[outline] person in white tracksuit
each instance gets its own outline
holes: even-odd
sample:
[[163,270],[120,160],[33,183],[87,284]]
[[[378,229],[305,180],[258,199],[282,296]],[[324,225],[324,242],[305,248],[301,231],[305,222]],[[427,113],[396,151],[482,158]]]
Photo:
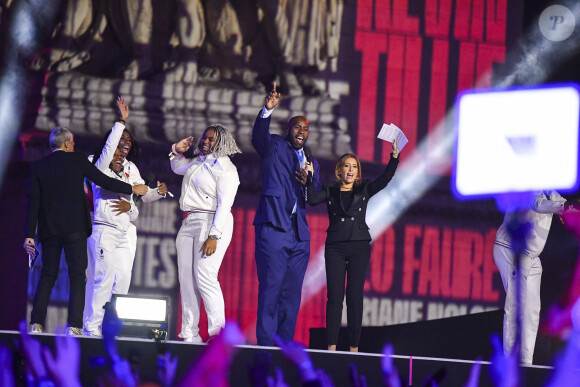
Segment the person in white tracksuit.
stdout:
[[[133,223],[137,218],[139,212],[131,195],[120,195],[104,189],[92,183],[94,210],[92,233],[88,240],[88,256],[87,277],[83,318],[83,334],[90,336],[101,336],[101,327],[104,315],[103,307],[111,298],[113,294],[127,294],[130,286],[132,269],[136,250],[137,237],[136,228]],[[97,168],[109,176],[133,185],[144,183],[135,164],[127,159],[137,154],[138,146],[130,133],[125,128],[125,121],[129,115],[129,108],[120,96],[117,100],[122,119],[118,121],[107,135],[102,149],[89,158]],[[167,190],[166,184],[158,183],[157,189],[149,189],[146,195],[142,198],[145,203],[163,198]]]
[[[540,296],[540,289],[542,270],[540,255],[546,243],[551,225],[553,214],[561,214],[570,207],[570,203],[555,191],[539,192],[535,194],[531,204],[531,208],[526,212],[526,219],[531,225],[520,261],[520,295],[522,315],[521,342],[521,362],[525,364],[532,364],[535,344],[539,323],[541,305]],[[508,229],[508,224],[512,214],[506,213],[503,224],[498,229],[493,249],[493,256],[500,273],[506,294],[504,310],[503,335],[504,352],[509,355],[512,351],[515,343],[517,318],[516,289],[516,269],[515,254]]]
[[173,173],[184,175],[181,192],[180,207],[187,214],[177,235],[176,242],[182,309],[182,324],[179,336],[186,342],[202,342],[199,335],[200,299],[203,299],[208,319],[208,331],[210,338],[218,334],[225,324],[225,309],[223,296],[218,279],[219,269],[232,237],[233,227],[233,218],[231,210],[239,184],[237,169],[228,156],[241,153],[228,129],[221,125],[212,125],[205,130],[194,152],[194,158],[186,158],[182,155],[190,148],[193,142],[193,137],[188,137],[173,145],[170,156]]

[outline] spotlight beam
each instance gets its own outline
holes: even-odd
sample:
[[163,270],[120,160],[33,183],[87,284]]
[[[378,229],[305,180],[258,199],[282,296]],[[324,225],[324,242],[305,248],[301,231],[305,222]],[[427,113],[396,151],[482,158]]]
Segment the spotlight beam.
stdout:
[[13,17],[9,22],[9,38],[4,49],[0,66],[3,70],[0,76],[0,135],[3,140],[0,144],[0,190],[7,164],[10,158],[12,147],[17,136],[26,102],[27,89],[28,83],[26,78],[27,72],[27,63],[34,54],[39,51],[43,41],[52,33],[59,10],[62,4],[62,0],[49,1],[41,0],[16,0],[13,5],[12,13]]

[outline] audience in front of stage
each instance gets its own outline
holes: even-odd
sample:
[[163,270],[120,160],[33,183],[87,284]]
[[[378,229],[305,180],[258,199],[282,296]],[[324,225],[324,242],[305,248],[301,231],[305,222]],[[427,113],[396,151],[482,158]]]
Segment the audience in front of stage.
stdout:
[[[297,369],[303,385],[306,386],[320,386],[325,387],[334,386],[334,385],[330,377],[321,369],[315,369],[308,353],[303,345],[293,341],[286,341],[278,336],[274,336],[274,340],[277,346],[280,347],[282,353]],[[276,379],[279,380],[281,376],[281,372],[278,368],[276,371]],[[278,386],[282,384],[277,383],[273,385]]]
[[[78,339],[68,335],[56,334],[54,345],[54,352],[28,333],[24,320],[20,325],[21,338],[20,345],[21,356],[24,360],[26,383],[32,385],[75,387],[81,385],[80,379],[81,353]],[[236,324],[228,322],[222,331],[178,383],[174,383],[178,360],[168,352],[158,357],[158,386],[206,386],[219,387],[229,385],[229,369],[239,345],[244,343],[243,335]],[[98,385],[134,387],[140,385],[139,372],[129,360],[122,358],[117,350],[115,337],[120,329],[120,322],[107,313],[103,322],[103,343],[105,350],[105,357],[90,362],[92,366],[105,366],[98,381]],[[320,369],[315,368],[304,346],[295,342],[285,341],[276,336],[276,341],[285,357],[296,367],[303,386],[311,386],[330,387],[334,385],[330,376]],[[251,379],[253,386],[286,386],[283,373],[280,368],[276,368],[274,377],[268,375],[272,364],[266,355],[261,363],[261,377]],[[15,386],[12,368],[12,357],[10,351],[0,345],[0,369],[2,386]],[[351,386],[367,386],[364,376],[359,377],[355,366],[351,370]],[[385,385],[391,387],[401,386],[391,360],[388,370],[398,382]]]
[[[572,283],[569,296],[575,298],[571,298],[571,305],[564,306],[564,310],[569,310],[569,314],[564,318],[569,321],[563,325],[571,324],[571,328],[567,338],[567,346],[560,354],[556,356],[554,363],[555,369],[547,385],[548,386],[561,386],[576,385],[578,382],[578,366],[580,363],[580,296],[578,296],[578,284]],[[567,211],[562,216],[562,221],[566,226],[577,238],[580,242],[580,211]],[[579,270],[577,266],[574,278],[576,279]]]
[[234,356],[239,350],[238,346],[244,343],[244,338],[238,326],[232,322],[226,322],[224,327],[207,348],[197,362],[193,364],[189,370],[178,384],[179,386],[196,387],[202,387],[207,386],[216,387],[229,386],[229,369]]
[[470,373],[469,377],[464,386],[465,387],[477,387],[479,386],[479,382],[481,370],[481,365],[482,365],[480,357],[478,357],[473,364]]
[[507,353],[504,350],[500,337],[496,334],[493,334],[490,340],[493,348],[493,352],[490,360],[491,364],[489,368],[490,377],[496,386],[507,387],[514,386],[519,386],[519,372],[517,351],[513,350]]
[[[27,332],[26,321],[20,324],[21,338],[19,352],[14,354],[0,345],[0,385],[10,387],[23,384],[22,375],[12,373],[19,368],[13,366],[13,355],[23,359],[25,380],[27,385],[57,386],[72,387],[80,386],[81,354],[78,338],[58,333],[54,338],[54,352]],[[158,356],[158,381],[152,385],[167,386],[204,386],[219,387],[229,385],[229,371],[233,358],[244,338],[236,324],[228,322],[220,334],[207,347],[204,352],[179,382],[175,383],[178,359],[168,352]],[[106,355],[100,364],[105,365],[106,370],[97,385],[133,387],[141,384],[138,369],[127,359],[122,358],[118,352],[115,337],[121,328],[120,323],[113,314],[111,319],[105,318],[103,325],[103,343]],[[553,374],[547,385],[552,386],[574,385],[578,374],[577,365],[580,361],[580,302],[577,301],[571,313],[573,332],[563,353],[557,357]],[[315,368],[309,354],[301,344],[276,337],[275,341],[284,356],[295,366],[303,386],[316,386],[325,387],[334,386],[332,379],[323,370]],[[500,337],[496,335],[490,340],[494,350],[489,368],[490,376],[495,386],[518,386],[520,382],[520,370],[515,350],[509,354],[504,353]],[[282,370],[276,366],[273,377],[269,375],[272,368],[271,354],[264,352],[258,352],[254,363],[249,370],[252,385],[256,387],[269,386],[287,386]],[[382,368],[384,387],[400,387],[402,383],[393,361],[393,346],[387,343],[383,350]],[[355,365],[351,365],[350,385],[354,387],[367,387],[365,375],[359,375]],[[481,362],[475,362],[465,387],[479,386]],[[426,385],[437,386],[439,381],[432,380]]]
[[401,387],[401,382],[399,377],[397,368],[393,364],[394,347],[388,342],[383,348],[382,352],[383,356],[381,364],[383,376],[383,382],[385,387]]
[[36,339],[29,335],[27,328],[26,322],[22,321],[19,326],[21,335],[21,353],[25,361],[25,374],[27,385],[36,386],[53,386],[74,387],[81,386],[79,375],[80,365],[80,348],[78,340],[68,335],[57,334],[54,341],[55,349],[54,354],[48,347],[44,346]]
[[12,354],[9,349],[0,345],[0,386],[9,387],[13,387],[15,384],[14,377],[12,369],[12,358],[13,360]]
[[571,315],[573,330],[568,339],[568,343],[565,349],[556,358],[555,363],[555,369],[547,385],[548,387],[557,386],[566,386],[577,385],[579,372],[578,369],[578,364],[580,364],[580,302],[577,300],[573,308],[572,307]]

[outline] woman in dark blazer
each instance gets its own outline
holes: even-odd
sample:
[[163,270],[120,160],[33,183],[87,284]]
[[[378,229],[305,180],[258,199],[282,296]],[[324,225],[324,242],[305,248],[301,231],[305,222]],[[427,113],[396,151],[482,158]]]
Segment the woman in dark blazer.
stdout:
[[345,291],[344,285],[346,276],[347,317],[350,347],[350,351],[357,352],[360,338],[362,320],[364,284],[371,253],[370,245],[371,237],[365,219],[368,200],[374,195],[385,188],[394,175],[399,162],[399,152],[395,139],[390,160],[382,174],[374,181],[362,180],[360,160],[353,154],[346,154],[340,157],[335,168],[335,175],[337,182],[324,184],[320,191],[315,191],[311,186],[307,186],[306,196],[308,204],[316,205],[326,201],[329,218],[325,248],[325,262],[327,281],[327,296],[326,319],[327,342],[329,350],[336,350],[342,313],[342,308]]

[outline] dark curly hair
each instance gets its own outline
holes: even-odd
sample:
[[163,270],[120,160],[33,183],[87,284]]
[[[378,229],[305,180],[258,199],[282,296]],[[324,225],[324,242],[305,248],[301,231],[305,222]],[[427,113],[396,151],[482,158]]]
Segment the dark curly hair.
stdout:
[[[133,162],[141,156],[141,149],[137,141],[130,131],[126,127],[123,132],[127,132],[131,137],[132,146],[126,157],[129,161],[133,161]],[[106,144],[108,138],[112,131],[110,128],[106,133],[99,146],[95,150],[92,162],[94,165],[100,157],[102,153],[102,151]]]

